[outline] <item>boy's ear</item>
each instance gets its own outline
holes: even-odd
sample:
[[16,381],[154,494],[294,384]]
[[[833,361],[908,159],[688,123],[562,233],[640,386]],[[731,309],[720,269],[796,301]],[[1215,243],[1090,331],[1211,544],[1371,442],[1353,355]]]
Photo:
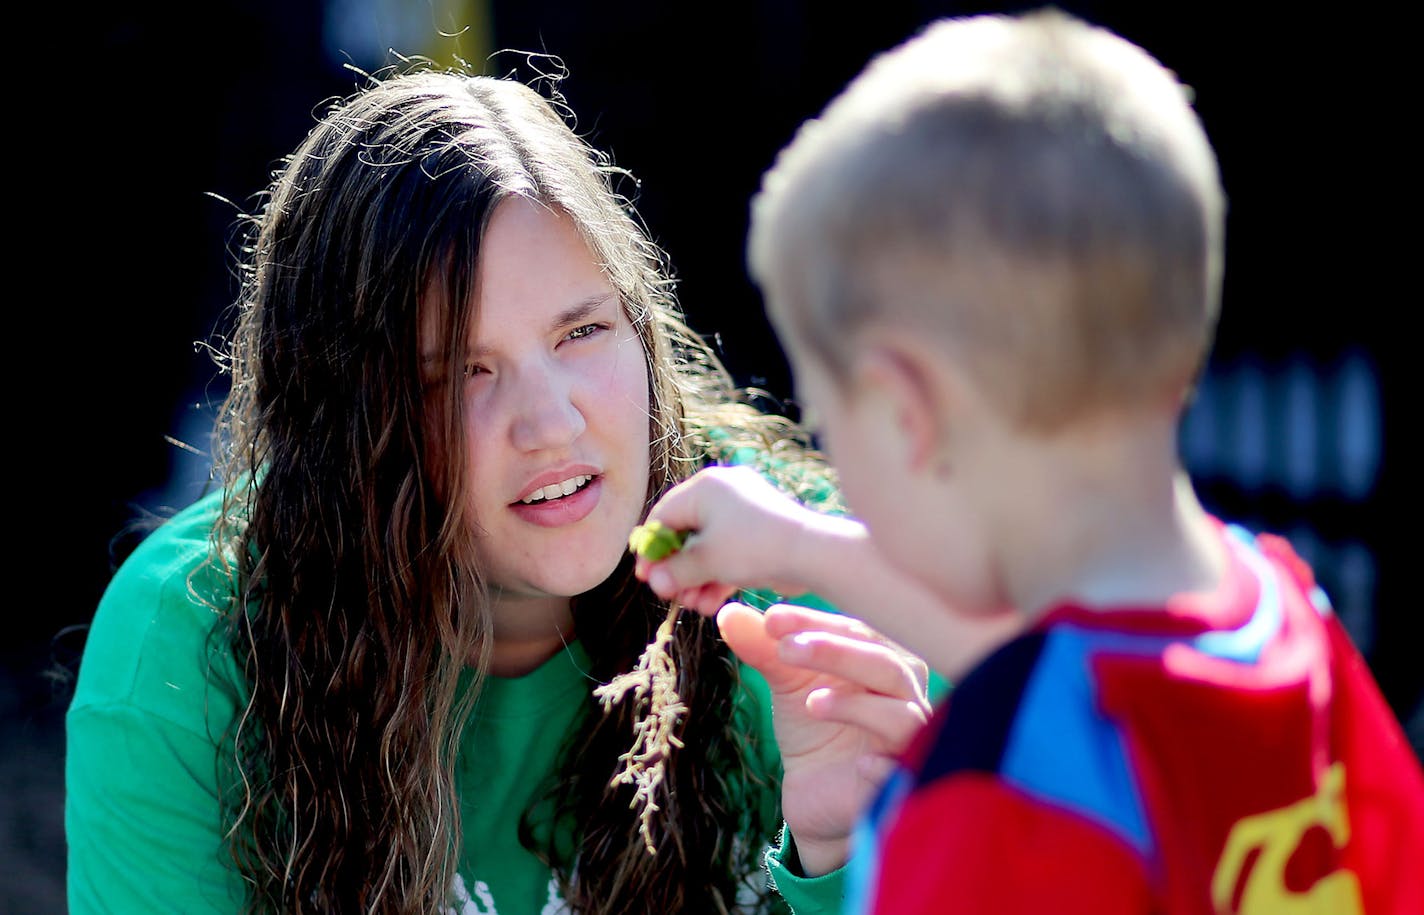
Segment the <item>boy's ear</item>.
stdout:
[[933,472],[940,448],[941,418],[933,368],[925,363],[924,356],[917,348],[903,344],[892,337],[883,337],[868,343],[858,354],[858,383],[863,393],[872,393],[889,413],[888,419],[900,437],[901,458],[911,472]]

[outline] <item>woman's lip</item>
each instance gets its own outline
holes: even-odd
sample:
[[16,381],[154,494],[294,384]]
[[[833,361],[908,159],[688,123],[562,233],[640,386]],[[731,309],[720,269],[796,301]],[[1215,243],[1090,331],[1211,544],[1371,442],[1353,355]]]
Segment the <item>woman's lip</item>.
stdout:
[[531,480],[520,490],[519,494],[511,504],[518,505],[543,488],[547,486],[561,483],[566,480],[585,475],[597,478],[600,472],[594,466],[573,464],[550,471],[543,472]]
[[602,477],[596,475],[593,480],[572,494],[553,500],[546,500],[530,503],[517,502],[510,505],[509,509],[522,520],[543,527],[557,527],[575,523],[588,516],[598,504],[602,488]]

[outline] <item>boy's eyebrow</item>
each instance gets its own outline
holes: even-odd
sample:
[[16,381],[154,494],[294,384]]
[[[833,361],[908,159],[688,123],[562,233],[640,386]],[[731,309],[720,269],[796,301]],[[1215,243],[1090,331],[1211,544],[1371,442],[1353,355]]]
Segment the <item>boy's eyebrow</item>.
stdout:
[[[551,322],[549,326],[551,332],[589,318],[610,300],[616,297],[616,293],[610,292],[590,295],[558,313]],[[422,353],[421,362],[423,367],[433,366],[440,361],[440,353],[431,351]],[[486,353],[489,348],[482,346],[475,346],[468,352],[469,356],[477,357]]]

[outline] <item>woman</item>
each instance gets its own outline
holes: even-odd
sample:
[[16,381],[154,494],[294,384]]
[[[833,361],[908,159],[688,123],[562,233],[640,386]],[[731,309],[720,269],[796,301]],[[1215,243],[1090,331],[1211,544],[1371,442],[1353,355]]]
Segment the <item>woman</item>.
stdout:
[[[689,615],[674,630],[683,747],[667,754],[649,854],[629,786],[609,787],[632,740],[637,708],[626,702],[605,716],[592,689],[633,667],[668,610],[632,578],[626,538],[658,495],[708,461],[749,454],[792,491],[825,492],[826,476],[797,446],[789,424],[737,403],[725,370],[680,321],[661,256],[609,188],[607,163],[573,135],[546,99],[517,82],[425,72],[376,83],[323,118],[277,177],[248,240],[240,317],[226,364],[234,383],[220,423],[224,489],[175,517],[129,558],[100,604],[69,716],[68,811],[72,910],[388,912],[711,912],[779,906],[760,885],[760,852],[777,833],[779,768],[765,681],[736,663],[711,622]],[[813,719],[804,696],[817,687],[866,688],[813,670],[776,676],[777,734],[814,748],[785,762],[799,812],[772,873],[799,912],[834,909],[837,874],[798,880],[795,842],[833,861],[851,823],[817,793],[865,754],[891,752],[923,717],[923,670],[876,641],[869,676],[890,672],[904,707],[890,727]]]

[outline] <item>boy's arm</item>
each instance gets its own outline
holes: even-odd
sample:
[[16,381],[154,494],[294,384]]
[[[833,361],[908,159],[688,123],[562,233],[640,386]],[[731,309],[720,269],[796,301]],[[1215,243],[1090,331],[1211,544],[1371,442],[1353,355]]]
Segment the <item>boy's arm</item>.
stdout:
[[[636,573],[661,595],[708,614],[716,612],[723,636],[740,658],[763,673],[771,687],[777,740],[784,764],[783,809],[802,875],[816,877],[845,863],[852,825],[902,747],[928,717],[926,662],[852,616],[900,620],[904,632],[930,633],[937,658],[956,658],[942,673],[958,674],[958,661],[987,649],[983,640],[963,638],[973,627],[958,632],[953,614],[880,558],[858,522],[812,512],[776,490],[755,470],[741,467],[707,469],[670,491],[649,513],[649,519],[674,530],[695,532],[675,553],[656,562],[639,557]],[[813,591],[851,616],[781,605],[761,615],[741,604],[722,605],[736,590],[768,589],[791,595]]]
[[681,550],[656,563],[638,559],[636,573],[660,596],[678,601],[710,616],[739,590],[765,588],[788,596],[814,592],[848,615],[862,619],[923,658],[936,671],[953,682],[991,650],[1021,628],[1022,622],[1013,612],[967,618],[955,613],[924,587],[887,561],[875,546],[864,525],[854,519],[813,512],[782,493],[750,467],[717,467],[704,470],[668,492],[648,516],[675,530],[694,531]]

